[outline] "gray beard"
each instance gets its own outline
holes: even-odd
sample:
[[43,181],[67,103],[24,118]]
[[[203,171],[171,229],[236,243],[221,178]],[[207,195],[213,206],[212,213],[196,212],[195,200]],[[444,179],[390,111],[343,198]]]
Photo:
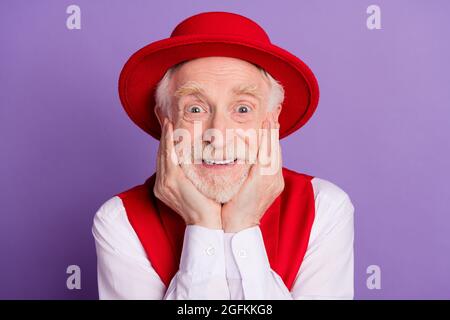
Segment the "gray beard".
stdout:
[[[206,197],[222,204],[229,202],[239,191],[241,187],[247,178],[250,170],[251,164],[235,164],[240,166],[242,165],[246,166],[244,172],[238,180],[231,179],[231,175],[224,175],[212,174],[204,176],[203,175],[199,175],[194,166],[194,146],[190,147],[189,154],[182,154],[182,148],[176,152],[177,154],[179,163],[185,175],[198,190]],[[214,155],[214,149],[209,146],[202,146],[202,154],[209,154]],[[234,150],[234,152],[241,151],[231,156],[243,153],[242,150]],[[188,158],[191,161],[183,161]]]
[[199,176],[193,167],[193,165],[185,164],[181,164],[181,167],[185,175],[193,184],[200,192],[208,198],[222,204],[229,202],[237,193],[240,189],[242,185],[248,177],[250,166],[246,169],[244,174],[239,178],[237,182],[231,180],[229,176],[223,175],[209,175],[207,178]]

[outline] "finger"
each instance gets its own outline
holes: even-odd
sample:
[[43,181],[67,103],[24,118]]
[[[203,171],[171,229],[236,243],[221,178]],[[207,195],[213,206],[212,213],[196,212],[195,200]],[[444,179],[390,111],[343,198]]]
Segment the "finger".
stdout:
[[247,180],[250,180],[255,177],[255,175],[259,172],[261,164],[262,153],[261,149],[263,144],[263,137],[264,131],[266,124],[266,120],[263,120],[262,123],[261,127],[257,132],[258,139],[256,144],[255,157],[254,162],[251,166],[248,176]]
[[269,163],[267,146],[268,144],[268,129],[269,125],[268,120],[264,120],[263,123],[260,137],[260,142],[258,152],[258,159],[257,163],[261,166],[265,166]]
[[274,123],[272,115],[270,115],[268,121],[269,128],[268,129],[268,151],[267,151],[269,159],[273,156],[273,150],[274,146],[275,146],[273,141],[274,129]]
[[277,170],[281,168],[281,148],[279,138],[279,124],[276,118],[275,119],[275,114],[272,113],[270,116],[270,123],[271,127],[270,132],[270,139],[269,145],[270,143],[269,153],[270,153],[269,157],[275,161],[276,161]]
[[178,159],[176,155],[175,150],[173,136],[174,136],[173,131],[173,126],[172,124],[169,120],[166,125],[165,146],[165,169],[169,171],[174,169],[178,164]]
[[272,115],[272,127],[271,132],[272,130],[271,139],[271,145],[273,145],[273,148],[269,149],[271,150],[271,157],[274,156],[279,170],[281,167],[281,148],[279,136],[279,124],[277,123],[274,115]]
[[270,127],[269,146],[269,150],[268,150],[271,168],[274,168],[276,173],[278,173],[280,168],[279,149],[279,136],[278,131],[275,120],[273,115],[271,115],[270,120]]
[[276,154],[277,158],[278,171],[281,172],[282,168],[282,158],[281,145],[279,141],[277,143],[277,150]]
[[157,158],[157,172],[159,172],[163,177],[165,173],[165,165],[164,167],[165,159],[165,144],[166,138],[165,140],[166,134],[166,129],[167,119],[165,118],[162,126],[161,135],[158,151]]

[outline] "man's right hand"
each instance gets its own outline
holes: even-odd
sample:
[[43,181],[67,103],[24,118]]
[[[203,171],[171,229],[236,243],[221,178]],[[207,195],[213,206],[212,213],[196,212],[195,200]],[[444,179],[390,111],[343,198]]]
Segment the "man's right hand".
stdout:
[[177,157],[175,152],[173,136],[173,124],[165,117],[163,125],[157,159],[156,181],[154,187],[154,195],[179,214],[183,219],[187,225],[198,225],[212,229],[222,229],[221,214],[221,205],[203,195],[187,178],[181,168],[175,160]]

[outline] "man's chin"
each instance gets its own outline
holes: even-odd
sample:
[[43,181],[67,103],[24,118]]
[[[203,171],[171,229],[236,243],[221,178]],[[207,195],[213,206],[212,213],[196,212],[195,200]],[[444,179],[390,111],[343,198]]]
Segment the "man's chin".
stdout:
[[248,167],[224,168],[220,168],[218,169],[205,167],[201,165],[189,165],[183,166],[182,164],[182,168],[186,176],[200,192],[208,198],[222,204],[229,202],[238,192],[248,176]]
[[234,196],[237,192],[232,192],[217,191],[217,192],[210,190],[212,189],[207,189],[210,191],[201,190],[202,194],[206,196],[208,198],[220,204],[224,204],[230,201]]

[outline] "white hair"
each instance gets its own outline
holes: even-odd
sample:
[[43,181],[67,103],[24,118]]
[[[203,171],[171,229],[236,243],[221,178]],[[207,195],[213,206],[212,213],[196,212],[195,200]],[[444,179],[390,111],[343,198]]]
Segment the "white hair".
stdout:
[[[182,65],[188,61],[184,61],[168,69],[163,77],[157,85],[155,95],[156,105],[160,107],[162,111],[167,115],[172,103],[172,97],[170,89],[171,79],[175,71]],[[271,91],[269,95],[268,107],[268,111],[272,111],[276,106],[283,103],[285,94],[283,86],[276,80],[265,70],[259,66],[254,64],[260,71],[263,76],[269,81],[271,87]]]

